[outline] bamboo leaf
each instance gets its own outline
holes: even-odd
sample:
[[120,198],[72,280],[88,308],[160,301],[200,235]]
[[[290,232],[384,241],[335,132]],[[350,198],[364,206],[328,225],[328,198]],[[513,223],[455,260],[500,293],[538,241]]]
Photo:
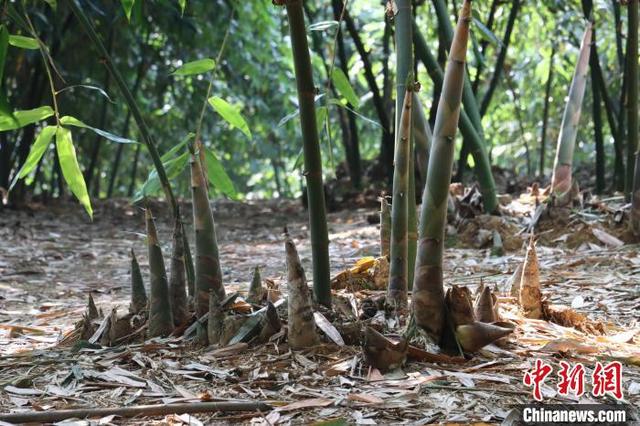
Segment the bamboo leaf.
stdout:
[[339,68],[334,68],[332,74],[332,81],[336,89],[347,101],[350,104],[356,109],[359,107],[359,99],[344,72]]
[[487,27],[478,19],[475,17],[472,18],[474,24],[475,24],[487,40],[496,46],[501,47],[502,43],[498,37]]
[[10,186],[10,190],[19,179],[23,178],[33,171],[48,147],[53,136],[56,132],[57,126],[46,126],[41,131],[32,146],[25,162],[18,173],[14,178]]
[[131,14],[134,4],[135,4],[135,0],[121,0],[121,3],[128,21],[130,21]]
[[[186,151],[178,156],[165,161],[163,159],[163,166],[165,169],[168,179],[174,179],[184,171],[188,163],[189,153]],[[154,168],[149,174],[147,179],[139,191],[134,195],[134,202],[139,200],[147,196],[157,193],[162,189],[157,170]]]
[[209,149],[205,149],[205,157],[207,166],[208,178],[209,182],[217,189],[234,200],[237,196],[237,192],[232,181],[224,169],[224,168],[213,152]]
[[208,58],[206,58],[185,63],[174,71],[172,75],[186,76],[190,75],[201,74],[213,70],[215,67],[215,60]]
[[18,35],[9,35],[8,40],[9,44],[15,47],[31,50],[39,49],[39,45],[37,40],[31,37],[22,36]]
[[57,127],[56,134],[56,146],[61,169],[64,178],[72,193],[76,196],[91,218],[93,217],[93,212],[85,181],[77,160],[76,154],[72,139],[71,131],[63,127]]
[[222,116],[228,123],[237,128],[251,140],[252,136],[248,125],[243,117],[237,109],[222,98],[215,96],[208,99],[209,104],[213,107],[216,112]]
[[301,167],[303,162],[304,156],[304,154],[303,149],[301,149],[292,167],[292,171],[297,169]]
[[345,109],[353,113],[353,114],[369,123],[374,125],[377,127],[382,128],[382,125],[376,121],[365,116],[352,109],[335,99],[331,99],[328,101],[332,104]]
[[186,6],[186,0],[178,0],[179,5],[181,9],[181,13],[183,16]]
[[66,125],[89,129],[90,130],[103,137],[114,142],[128,144],[135,144],[139,142],[133,140],[118,136],[104,130],[99,129],[88,125],[74,117],[70,116],[63,116],[60,120],[60,124]]
[[54,113],[53,109],[47,105],[33,109],[16,111],[13,113],[13,117],[9,116],[0,116],[0,131],[14,130],[45,119],[53,115]]
[[312,24],[308,26],[309,31],[323,31],[329,29],[338,25],[338,21],[332,20],[326,20],[328,21],[323,21],[317,22]]
[[[299,109],[295,108],[297,109],[285,116],[280,120],[277,126],[280,127],[287,123],[287,122],[291,120],[299,115]],[[321,95],[316,96],[314,100],[314,103],[318,104],[318,101],[324,97],[324,94],[319,94]]]
[[106,91],[99,87],[90,85],[79,84],[77,85],[68,86],[62,89],[57,91],[57,95],[58,94],[62,93],[68,90],[72,90],[76,88],[83,88],[97,91],[98,92],[107,99],[110,103],[115,103],[107,93]]
[[179,150],[195,137],[195,134],[190,132],[190,134],[189,132],[185,138],[184,138],[176,145],[164,154],[161,156],[161,160],[163,163],[169,160],[175,156]]

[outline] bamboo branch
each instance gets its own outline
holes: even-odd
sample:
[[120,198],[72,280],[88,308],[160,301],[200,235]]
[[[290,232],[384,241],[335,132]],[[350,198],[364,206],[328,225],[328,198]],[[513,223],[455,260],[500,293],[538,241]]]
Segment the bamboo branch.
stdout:
[[138,126],[144,142],[150,154],[161,184],[167,198],[171,205],[174,216],[177,214],[177,203],[172,191],[168,178],[149,128],[137,104],[124,79],[115,66],[112,59],[92,24],[78,3],[78,0],[68,0],[67,3],[83,29],[91,40],[101,57],[101,61],[107,68],[112,75],[122,94]]
[[0,414],[0,421],[12,423],[50,423],[72,418],[77,418],[81,419],[114,415],[126,418],[141,416],[161,416],[171,414],[189,414],[219,412],[248,411],[269,411],[272,407],[264,402],[199,402],[197,403],[190,403],[145,405],[126,407],[92,408],[83,408],[20,413]]

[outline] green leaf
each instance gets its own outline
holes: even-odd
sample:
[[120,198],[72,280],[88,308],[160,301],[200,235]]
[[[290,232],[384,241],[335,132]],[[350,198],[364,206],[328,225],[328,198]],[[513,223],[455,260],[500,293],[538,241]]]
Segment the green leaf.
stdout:
[[338,25],[338,21],[333,20],[329,20],[327,21],[323,21],[312,24],[308,27],[309,31],[321,31],[326,30]]
[[12,46],[25,49],[34,50],[39,49],[39,45],[37,40],[31,37],[28,37],[16,35],[9,35],[8,39],[8,43]]
[[44,0],[54,11],[57,10],[57,0]]
[[2,84],[7,52],[8,48],[9,33],[5,25],[0,25],[0,84]]
[[195,137],[195,133],[188,133],[186,137],[184,138],[176,145],[164,154],[161,157],[161,161],[164,162],[169,160],[175,156],[179,150]]
[[236,127],[250,139],[252,138],[250,130],[245,120],[238,110],[233,106],[221,98],[214,96],[208,99],[209,104],[213,107],[216,112],[221,115],[223,119],[233,126]]
[[63,116],[60,120],[60,124],[66,125],[89,129],[90,130],[103,137],[114,142],[128,144],[134,144],[139,143],[133,140],[118,136],[108,132],[88,125],[74,117],[70,116]]
[[41,131],[32,146],[25,162],[18,173],[14,178],[10,186],[10,190],[18,180],[23,178],[33,171],[48,147],[53,136],[56,132],[57,126],[46,126]]
[[207,168],[209,182],[217,189],[234,200],[237,196],[237,193],[232,181],[215,155],[210,149],[205,149],[205,157]]
[[[185,152],[178,156],[169,159],[165,161],[163,155],[163,166],[169,180],[174,179],[184,171],[188,163],[189,155],[188,151]],[[137,201],[147,196],[152,195],[160,191],[162,187],[156,169],[153,169],[149,174],[147,179],[139,191],[134,195],[134,201]],[[180,147],[180,143],[178,146],[165,154],[165,156],[173,151],[175,153],[174,149]]]
[[347,101],[350,104],[357,109],[359,106],[359,100],[347,77],[344,73],[341,68],[334,68],[332,74],[332,80],[333,84],[336,89]]
[[[277,125],[277,127],[280,127],[287,123],[287,122],[291,120],[299,115],[299,109],[297,109],[282,118]],[[319,100],[323,98],[325,94],[321,94],[317,96],[316,96],[313,103],[317,104]]]
[[304,152],[302,148],[296,158],[292,167],[292,171],[296,170],[302,166],[304,157]]
[[172,74],[175,75],[185,76],[189,75],[200,74],[213,70],[215,67],[215,60],[208,58],[197,60],[196,61],[188,62],[184,64],[175,70]]
[[473,17],[472,19],[474,23],[482,33],[488,41],[497,46],[501,46],[502,42],[498,39],[496,35],[477,18]]
[[32,124],[52,116],[54,112],[52,108],[48,106],[43,106],[41,107],[29,110],[25,110],[15,111],[13,114],[13,118],[9,116],[0,116],[0,131],[13,130],[23,127],[29,124]]
[[128,21],[130,21],[131,13],[132,10],[135,3],[135,0],[121,0],[121,3]]
[[381,124],[376,121],[369,118],[357,112],[335,99],[331,99],[328,101],[332,104],[345,109],[351,112],[358,117],[371,124],[377,127],[382,128]]
[[72,90],[76,88],[82,88],[87,89],[94,90],[98,92],[107,99],[110,103],[115,103],[109,96],[106,92],[106,91],[99,87],[95,86],[82,84],[77,84],[79,85],[75,85],[64,87],[66,88],[61,89],[56,92],[58,94],[62,93],[68,90]]
[[58,127],[56,131],[56,147],[63,176],[72,193],[76,196],[91,218],[93,217],[93,212],[85,181],[77,160],[76,154],[72,139],[71,131],[63,127]]
[[186,0],[178,0],[179,5],[181,9],[181,13],[183,16],[186,6]]

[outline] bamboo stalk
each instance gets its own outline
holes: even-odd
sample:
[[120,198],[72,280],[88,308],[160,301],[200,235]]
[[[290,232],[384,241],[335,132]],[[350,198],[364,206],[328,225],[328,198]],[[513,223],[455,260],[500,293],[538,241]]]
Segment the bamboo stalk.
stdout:
[[[459,126],[462,136],[470,142],[469,148],[476,164],[475,169],[483,198],[484,207],[486,212],[493,212],[497,210],[498,204],[492,172],[489,158],[486,152],[485,144],[481,136],[476,130],[471,120],[466,112],[467,108],[465,103],[465,110],[460,111]],[[444,78],[444,74],[436,59],[430,51],[424,39],[417,29],[414,21],[414,41],[417,55],[424,64],[433,82],[438,86],[442,86]]]
[[287,11],[291,40],[297,87],[303,143],[303,149],[308,205],[312,252],[313,280],[314,295],[316,302],[331,307],[330,273],[328,245],[329,245],[323,182],[322,165],[314,102],[316,91],[313,81],[311,62],[305,28],[302,0],[277,0],[276,4],[285,5]]
[[545,86],[545,95],[543,111],[543,118],[540,143],[539,170],[539,176],[541,179],[544,175],[544,171],[546,147],[546,141],[550,103],[550,93],[552,85],[553,75],[553,63],[555,54],[557,49],[556,48],[555,42],[552,42],[552,48],[549,60],[549,69]]
[[147,237],[150,277],[149,319],[148,322],[148,333],[150,337],[167,336],[173,332],[173,319],[165,266],[153,217],[148,207],[145,212],[145,216],[147,228]]
[[500,81],[504,65],[511,36],[521,4],[521,0],[513,0],[500,50],[496,61],[496,65],[486,93],[483,98],[480,107],[479,112],[481,116],[485,115],[491,102],[494,93]]
[[380,198],[381,203],[380,218],[380,256],[389,258],[390,254],[391,228],[391,212],[389,204],[385,196]]
[[415,145],[416,167],[423,183],[417,187],[423,188],[426,177],[428,164],[429,152],[433,135],[428,121],[424,113],[424,111],[417,92],[413,92],[412,125],[413,134]]
[[434,127],[433,141],[427,174],[427,180],[424,190],[420,221],[420,234],[418,242],[418,251],[412,297],[412,308],[416,324],[425,330],[435,341],[439,342],[444,328],[445,312],[442,261],[443,262],[444,242],[447,208],[455,145],[455,136],[458,124],[465,74],[465,63],[471,16],[471,0],[465,0],[461,10],[446,69]]
[[59,410],[51,410],[35,412],[0,414],[0,421],[17,424],[22,423],[45,423],[56,422],[72,418],[84,419],[112,415],[128,418],[142,416],[146,417],[155,416],[162,416],[170,414],[188,414],[219,412],[248,411],[268,411],[272,407],[266,402],[224,402],[204,402],[168,404],[145,405],[126,407],[92,408],[94,407]]
[[[410,0],[398,0],[396,3],[398,11],[394,18],[396,50],[396,86],[395,131],[396,135],[395,152],[398,150],[399,135],[402,131],[401,127],[405,107],[404,98],[409,86],[413,85],[413,80],[408,78],[414,67],[413,48],[412,5]],[[407,201],[407,216],[406,220],[407,226],[407,268],[405,292],[411,286],[415,264],[417,236],[416,201],[414,146],[413,134],[409,131],[408,162],[406,195]],[[397,161],[397,154],[394,152],[394,162]],[[411,127],[411,115],[408,119]],[[402,305],[407,305],[405,300]],[[395,220],[393,214],[391,220]]]
[[[627,110],[628,116],[627,123],[628,127],[627,138],[627,144],[628,148],[634,156],[635,168],[633,177],[631,222],[633,231],[637,236],[640,235],[640,154],[637,150],[638,146],[638,67],[638,6],[639,0],[630,0],[628,4],[628,11],[629,15],[628,22],[629,29],[627,43],[627,71],[629,76],[628,81],[628,99]],[[631,169],[631,157],[629,157],[628,167]]]
[[587,79],[592,29],[592,24],[588,23],[582,39],[579,55],[569,92],[568,99],[563,116],[560,133],[558,137],[551,187],[553,193],[560,197],[557,202],[564,204],[570,201],[567,196],[572,188],[572,166],[575,143]]
[[[404,103],[402,109],[401,119],[395,151],[392,197],[390,263],[389,278],[387,297],[389,303],[402,310],[407,304],[409,253],[409,231],[408,222],[409,218],[408,211],[410,207],[409,196],[409,166],[411,130],[412,92],[411,86],[407,83],[403,99]],[[412,74],[408,78],[413,79]]]
[[208,196],[207,183],[202,170],[198,154],[193,152],[191,156],[191,174],[192,196],[195,237],[195,296],[194,301],[196,314],[199,319],[209,311],[209,295],[212,291],[219,302],[225,298],[225,289],[223,283],[214,220]]

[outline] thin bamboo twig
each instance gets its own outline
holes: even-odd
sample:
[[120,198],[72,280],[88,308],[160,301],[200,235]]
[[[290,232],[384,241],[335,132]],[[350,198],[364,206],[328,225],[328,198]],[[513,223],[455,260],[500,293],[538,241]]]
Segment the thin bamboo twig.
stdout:
[[268,411],[273,407],[265,402],[224,402],[206,402],[190,403],[145,405],[126,407],[94,408],[84,408],[35,412],[0,414],[0,421],[12,423],[50,423],[72,418],[84,419],[112,415],[128,418],[140,416],[161,416],[171,414],[188,414],[219,412],[248,411]]

